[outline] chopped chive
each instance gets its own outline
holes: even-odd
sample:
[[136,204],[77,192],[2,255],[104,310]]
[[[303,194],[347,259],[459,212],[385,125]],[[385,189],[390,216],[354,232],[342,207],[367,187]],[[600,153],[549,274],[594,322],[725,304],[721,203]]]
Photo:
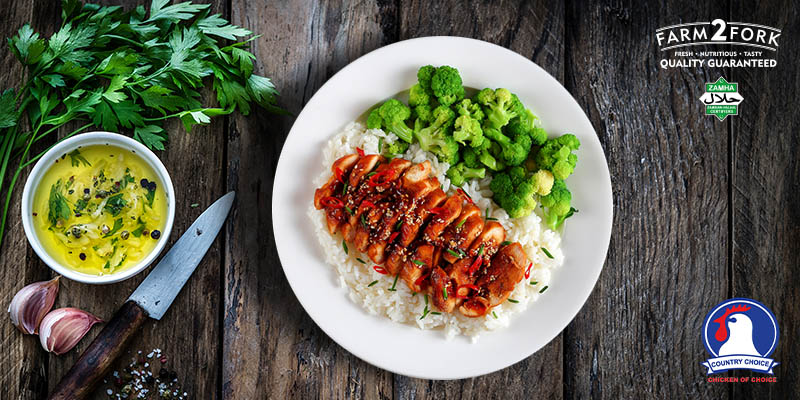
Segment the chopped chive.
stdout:
[[413,297],[417,295],[417,292],[413,292],[411,297]]
[[388,290],[392,291],[396,291],[396,285],[399,277],[399,273],[397,274],[396,274],[392,287]]
[[459,228],[461,228],[466,221],[467,218],[465,218],[461,220],[456,226],[457,230]]
[[484,249],[484,244],[481,244],[481,245],[478,252],[477,256],[479,257],[483,255]]
[[466,257],[466,253],[464,253],[464,251],[460,249],[458,250],[461,257],[462,258]]
[[455,257],[460,257],[459,254],[452,250],[448,248],[446,251],[451,255]]
[[345,196],[348,188],[348,184],[346,181],[345,183],[342,190],[342,196]]
[[343,240],[342,243],[343,248],[345,252],[345,254],[349,254],[349,251],[347,246],[345,240]]
[[503,241],[501,244],[501,246],[506,246],[511,244],[513,242],[509,241]]
[[509,298],[508,301],[512,303],[519,303],[519,301],[514,299]]
[[192,208],[197,208],[199,205],[199,203],[193,203],[189,206]]
[[546,291],[547,290],[549,286],[545,286],[538,292],[541,293],[542,293]]
[[382,153],[383,138],[381,137],[378,142],[378,152],[379,154]]
[[366,262],[360,258],[356,258],[357,261],[363,264],[366,264]]
[[444,300],[447,300],[448,299],[447,290],[446,286],[442,288],[443,292],[443,296]]
[[374,171],[369,173],[365,176],[367,177],[370,177],[378,173]]
[[402,218],[398,221],[398,222],[395,227],[395,230],[399,230],[402,225],[403,225],[404,221]]
[[426,263],[422,261],[418,260],[412,260],[413,263],[417,265],[423,266],[427,264]]
[[548,258],[553,259],[555,259],[554,258],[550,252],[545,247],[541,247],[541,249],[545,254]]
[[429,314],[436,315],[441,315],[441,313],[439,312],[434,312],[436,311],[432,312]]
[[428,302],[428,298],[427,293],[424,298],[425,300],[425,304],[427,308]]
[[345,210],[351,215],[355,215],[354,214],[353,210],[348,207],[349,206],[344,206]]
[[495,319],[498,319],[498,317],[494,311],[493,310],[492,314]]
[[489,217],[489,209],[488,206],[485,210],[485,219],[487,219],[488,221]]
[[487,218],[486,219],[486,220],[491,221],[495,221],[499,220],[497,218],[489,217]]
[[364,227],[367,228],[369,227],[365,218],[364,214],[362,214],[361,217],[361,222]]
[[370,287],[371,287],[378,283],[378,280],[376,280],[372,282],[367,286]]
[[532,281],[531,280],[530,285],[537,285],[538,283],[538,281]]

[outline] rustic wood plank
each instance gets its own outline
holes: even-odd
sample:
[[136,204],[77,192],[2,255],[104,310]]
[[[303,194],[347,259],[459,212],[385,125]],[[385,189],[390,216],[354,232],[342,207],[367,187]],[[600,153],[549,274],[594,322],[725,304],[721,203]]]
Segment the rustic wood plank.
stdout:
[[728,190],[727,157],[727,125],[705,116],[699,98],[706,82],[717,79],[721,71],[679,69],[666,71],[658,68],[653,34],[658,27],[685,21],[701,20],[709,15],[727,15],[726,4],[694,4],[691,8],[669,1],[654,7],[574,2],[567,6],[566,65],[566,85],[590,117],[604,147],[614,187],[614,229],[605,268],[592,296],[564,334],[565,396],[571,398],[658,398],[677,394],[694,398],[727,398],[729,386],[706,384],[700,362],[706,353],[699,338],[702,321],[708,308],[727,296]]
[[[221,276],[220,269],[222,257],[218,243],[213,246],[166,316],[160,322],[149,322],[131,345],[131,349],[145,351],[160,348],[170,357],[167,367],[178,371],[180,380],[188,392],[210,398],[219,393],[220,347]],[[220,120],[208,127],[197,128],[190,134],[185,133],[179,122],[170,124],[171,142],[167,151],[160,155],[176,186],[176,218],[170,246],[207,205],[223,194],[224,121]],[[6,332],[11,324],[2,324],[3,339],[12,341],[12,370],[5,371],[6,363],[0,366],[1,375],[18,374],[8,386],[20,391],[11,393],[10,398],[39,398],[55,385],[100,330],[95,328],[69,353],[60,357],[48,356],[39,346],[37,340]],[[94,286],[63,280],[56,307],[72,306],[87,310],[102,318],[109,319],[146,275],[148,270],[124,282],[105,286]],[[9,225],[9,232],[2,258],[3,274],[15,273],[14,277],[4,275],[3,284],[18,286],[50,276],[51,272],[28,248],[15,206]],[[59,26],[52,21],[60,21],[60,7],[37,7],[23,2],[14,8],[2,11],[20,23],[33,19],[33,26],[48,34]],[[143,0],[106,0],[99,3],[122,5],[127,8],[151,2]],[[224,0],[213,1],[212,9],[225,15]],[[122,357],[115,366],[120,369],[129,363],[131,357]],[[10,53],[4,51],[4,65],[10,65]],[[15,290],[3,287],[0,292],[13,294]],[[106,398],[105,392],[97,391],[97,398]],[[24,268],[17,267],[21,260],[27,260]],[[190,205],[197,202],[202,206],[194,210]],[[1,29],[17,29],[13,25],[6,25]],[[17,185],[21,190],[24,180]],[[19,192],[15,204],[19,204]],[[9,77],[4,82],[14,81]]]
[[[789,1],[773,1],[766,4],[732,3],[731,20],[764,24],[781,29],[780,47],[777,53],[777,67],[765,69],[736,68],[731,73],[731,82],[739,82],[739,91],[744,98],[739,115],[731,119],[733,147],[732,172],[733,245],[732,249],[733,297],[748,297],[762,302],[776,314],[780,331],[780,342],[772,357],[781,364],[774,369],[777,383],[744,384],[735,386],[733,398],[785,399],[796,397],[800,390],[800,369],[796,361],[800,348],[800,342],[794,339],[800,336],[800,294],[797,289],[800,276],[798,257],[800,250],[800,197],[800,165],[797,149],[800,144],[800,125],[794,101],[800,93],[800,81],[796,65],[800,52],[797,45],[800,40],[800,8],[797,3]],[[740,376],[765,376],[757,373],[736,373]]]
[[[564,4],[559,2],[535,1],[464,2],[458,1],[437,2],[415,1],[401,1],[399,40],[421,36],[442,35],[463,36],[488,41],[508,48],[534,61],[562,83],[564,78]],[[503,370],[473,379],[450,381],[429,381],[396,375],[394,381],[394,395],[398,399],[430,398],[441,398],[442,394],[455,398],[561,398],[563,394],[562,381],[562,336],[560,335],[529,358]]]
[[[272,230],[271,200],[275,170],[282,144],[293,122],[293,117],[271,115],[257,110],[251,117],[234,117],[229,128],[228,157],[228,188],[237,191],[238,201],[229,224],[226,258],[224,332],[223,351],[223,396],[227,398],[385,398],[392,393],[391,375],[361,361],[330,340],[305,313],[292,292],[280,267]],[[266,3],[233,1],[233,22],[264,35],[252,45],[258,60],[256,72],[273,78],[281,94],[280,105],[296,115],[312,95],[332,74],[359,56],[385,43],[394,21],[384,21],[380,15],[381,6],[371,3],[296,1]]]
[[[41,349],[38,336],[22,335],[6,318],[4,323],[0,324],[0,344],[4,350],[0,355],[0,387],[4,388],[0,397],[18,399],[39,399],[47,394],[49,374],[47,366],[51,357]],[[21,195],[25,180],[32,167],[28,167],[23,172],[15,187],[0,255],[0,299],[4,311],[17,291],[31,282],[49,279],[53,276],[51,270],[43,264],[29,246],[23,230],[20,215]],[[0,37],[4,42],[6,38],[13,36],[22,25],[29,23],[34,30],[49,34],[56,28],[51,22],[59,17],[59,9],[37,6],[34,0],[12,2],[0,8],[0,21],[7,22],[0,26]],[[0,53],[0,82],[3,82],[3,88],[17,87],[26,75],[21,65],[4,44]],[[49,145],[43,141],[31,149],[37,153]],[[7,180],[3,189],[9,188]]]

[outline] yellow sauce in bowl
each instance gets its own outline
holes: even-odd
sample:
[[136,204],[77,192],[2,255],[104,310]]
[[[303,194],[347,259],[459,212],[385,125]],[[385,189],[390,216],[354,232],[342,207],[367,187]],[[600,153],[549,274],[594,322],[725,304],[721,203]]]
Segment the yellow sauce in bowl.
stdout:
[[106,275],[118,272],[138,263],[154,250],[164,228],[168,204],[164,190],[154,170],[140,157],[132,151],[110,145],[93,145],[77,149],[64,155],[49,168],[35,190],[33,204],[33,224],[36,235],[47,253],[66,268],[90,275]]

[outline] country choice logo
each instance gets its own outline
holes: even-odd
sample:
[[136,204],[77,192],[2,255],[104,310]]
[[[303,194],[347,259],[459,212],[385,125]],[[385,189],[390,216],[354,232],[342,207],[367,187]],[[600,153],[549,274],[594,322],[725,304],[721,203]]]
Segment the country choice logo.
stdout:
[[748,298],[733,298],[725,301],[715,306],[706,317],[703,327],[703,338],[706,349],[712,357],[700,364],[708,368],[707,374],[713,374],[736,369],[745,369],[773,375],[773,367],[780,365],[769,357],[777,347],[779,336],[779,331],[777,321],[773,313],[765,306],[759,302]]

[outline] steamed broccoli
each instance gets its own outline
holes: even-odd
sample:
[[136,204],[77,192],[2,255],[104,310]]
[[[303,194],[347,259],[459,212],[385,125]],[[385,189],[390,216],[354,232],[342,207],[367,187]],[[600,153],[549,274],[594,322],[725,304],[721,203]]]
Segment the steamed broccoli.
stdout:
[[416,118],[429,123],[433,121],[433,108],[428,104],[424,105],[419,105],[414,108],[414,113],[416,114]]
[[456,111],[461,115],[467,115],[481,122],[484,119],[485,115],[482,110],[480,104],[473,102],[469,99],[464,99],[456,105]]
[[538,119],[529,109],[525,109],[520,115],[510,121],[506,128],[506,131],[514,136],[521,134],[524,134],[530,136],[534,145],[542,145],[547,139],[547,135],[543,128],[542,128],[535,123]]
[[552,188],[549,194],[540,198],[541,205],[547,208],[544,214],[546,224],[553,230],[557,229],[567,217],[568,219],[576,210],[570,206],[572,196],[563,180],[557,179],[553,184]]
[[419,119],[416,120],[415,125],[414,134],[423,150],[431,152],[436,155],[439,160],[453,165],[457,163],[459,159],[458,144],[453,137],[448,131],[454,120],[455,114],[449,107],[443,106],[438,106],[433,111],[433,121],[427,127],[423,127],[423,122]]
[[462,186],[466,180],[476,178],[485,178],[485,168],[470,168],[464,161],[452,166],[447,170],[446,175],[454,186]]
[[409,119],[411,112],[410,108],[401,102],[395,99],[389,99],[379,107],[373,110],[368,117],[366,126],[370,129],[375,129],[382,128],[389,132],[393,133],[403,140],[410,143],[413,139],[413,130],[406,125],[405,120]]
[[556,179],[562,180],[567,178],[573,172],[577,162],[577,156],[571,152],[579,149],[580,143],[576,136],[572,134],[565,134],[557,138],[547,140],[535,156],[535,160],[539,168],[551,171]]
[[517,97],[507,89],[501,88],[494,90],[485,88],[475,96],[474,100],[483,106],[486,117],[486,122],[492,127],[499,129],[508,124],[510,120],[524,112],[524,107]]
[[428,105],[430,102],[430,94],[419,82],[411,87],[409,94],[409,106],[414,107],[422,105]]
[[473,168],[487,167],[493,171],[499,171],[505,169],[505,165],[494,157],[489,150],[491,145],[491,141],[487,139],[478,147],[474,148],[467,147],[462,150],[462,157],[468,167]]
[[464,89],[461,77],[457,69],[449,66],[441,66],[436,68],[431,80],[430,86],[433,93],[436,97],[440,104],[447,106],[451,105],[457,101],[463,99],[464,95]]
[[493,191],[493,199],[498,204],[508,213],[511,218],[517,218],[527,216],[533,211],[537,204],[535,196],[540,185],[535,175],[527,176],[524,168],[520,167],[512,167],[507,171],[495,174],[489,188]]
[[483,135],[483,132],[479,121],[467,115],[460,115],[455,120],[453,136],[455,140],[463,145],[469,140],[469,147],[480,147],[483,143],[485,139]]
[[409,143],[401,140],[396,140],[394,143],[384,144],[383,148],[383,152],[389,156],[392,157],[405,153],[409,146]]
[[521,164],[526,160],[531,148],[531,137],[525,134],[516,135],[513,140],[504,134],[498,129],[489,127],[485,127],[483,132],[486,137],[494,141],[500,146],[501,150],[498,155],[502,161],[511,166],[516,166]]
[[417,74],[418,82],[423,89],[429,94],[432,94],[431,86],[432,78],[436,71],[436,67],[430,65],[426,65],[419,68]]

